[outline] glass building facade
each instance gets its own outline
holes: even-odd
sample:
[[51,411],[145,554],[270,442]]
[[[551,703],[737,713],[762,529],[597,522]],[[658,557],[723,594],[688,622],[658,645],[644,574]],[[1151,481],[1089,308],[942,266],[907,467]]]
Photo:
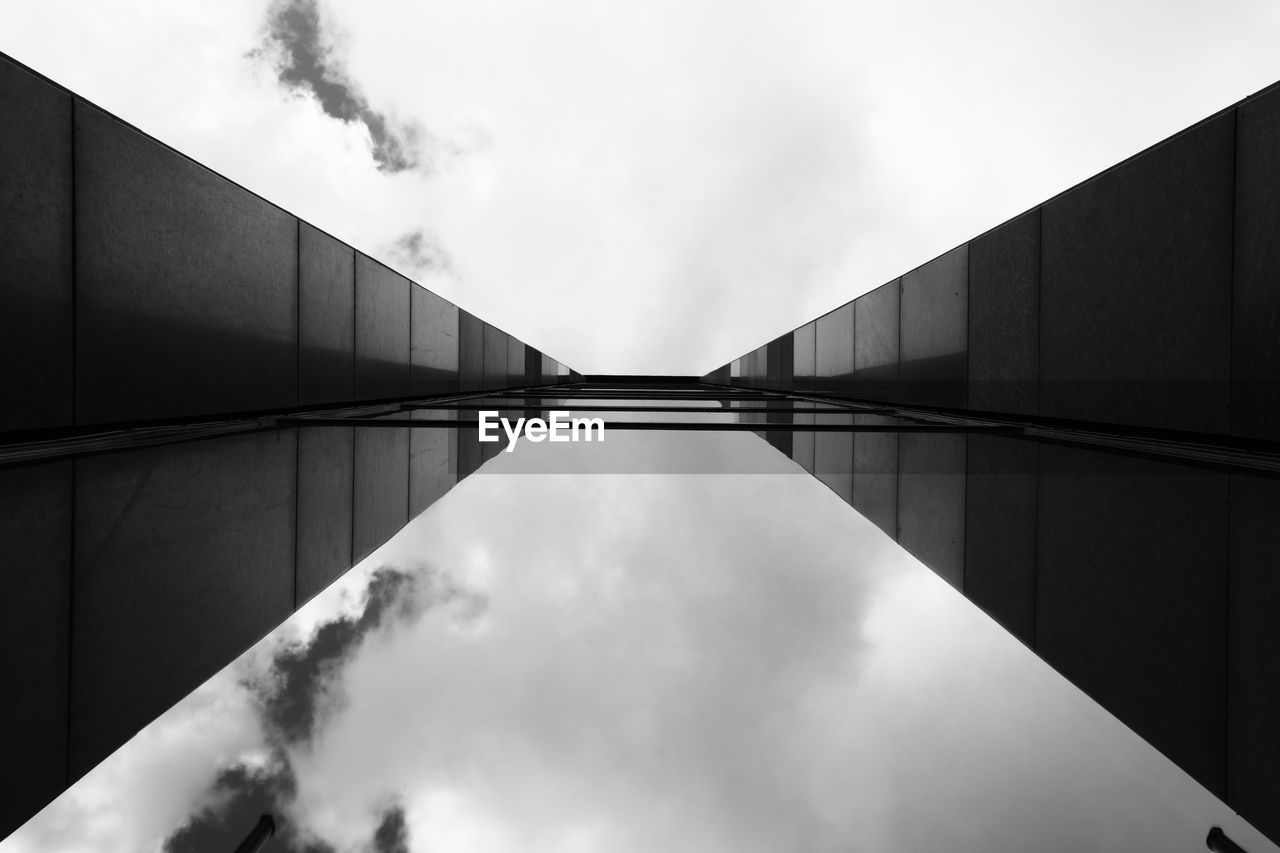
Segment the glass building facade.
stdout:
[[[8,746],[0,777],[0,849],[34,850],[92,824],[92,802],[141,816],[163,738],[186,730],[183,798],[129,824],[159,850],[233,849],[264,814],[281,825],[272,845],[299,850],[458,844],[457,825],[499,850],[514,832],[538,849],[846,849],[867,838],[879,849],[1192,849],[1217,825],[1253,852],[1280,839],[1280,370],[1275,146],[1280,138],[1280,89],[1268,90],[701,377],[586,376],[21,67],[0,57],[0,190],[22,210],[0,218],[0,528],[5,542],[0,677],[15,689],[0,711]],[[544,420],[554,411],[604,419],[608,442],[480,441],[481,412]],[[217,734],[207,708],[239,708],[245,727]],[[338,828],[350,803],[359,803],[358,831]]]

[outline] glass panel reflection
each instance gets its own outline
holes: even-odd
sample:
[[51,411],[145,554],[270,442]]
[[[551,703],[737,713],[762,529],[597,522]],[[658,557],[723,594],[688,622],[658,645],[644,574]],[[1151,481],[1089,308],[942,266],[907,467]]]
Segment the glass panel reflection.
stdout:
[[[910,427],[889,416],[825,412],[814,401],[738,400],[720,410],[676,396],[634,403],[651,410],[598,413],[610,422],[672,423],[670,430],[615,429],[591,446],[519,441],[511,454],[501,451],[289,620],[91,771],[0,846],[0,850],[229,850],[268,811],[283,819],[273,850],[987,850],[1188,849],[1219,823],[1251,851],[1275,850],[1186,773],[1092,701],[849,505],[864,494],[877,507],[889,481],[902,497],[904,546],[922,553],[933,529],[906,526],[906,514],[936,516],[937,536],[950,536],[953,503],[931,504],[964,474],[951,452],[964,434],[868,432],[842,426]],[[1142,480],[1144,473],[1101,452],[1040,471],[1041,487],[1065,496],[1053,523],[1098,524],[1070,506],[1090,506],[1111,483],[1129,483],[1134,498],[1169,491],[1167,478]],[[470,411],[418,409],[410,417],[431,427],[354,427],[392,443],[411,432],[404,461],[410,494],[455,476],[444,457],[465,442],[441,422],[472,417]],[[608,397],[520,398],[532,411],[590,409]],[[791,436],[789,454],[753,433],[674,429],[679,424],[757,428]],[[1160,514],[1120,502],[1139,543]],[[1178,477],[1189,495],[1202,477],[1224,477],[1191,469],[1155,473]],[[193,529],[181,514],[159,529],[180,543]],[[904,453],[900,472],[882,451],[887,435]],[[1073,529],[1083,559],[1088,530]],[[1049,649],[1051,664],[1080,664]],[[956,586],[963,586],[978,568],[965,565]],[[1124,643],[1123,626],[1110,626],[1112,642]],[[1165,630],[1150,619],[1133,630]]]

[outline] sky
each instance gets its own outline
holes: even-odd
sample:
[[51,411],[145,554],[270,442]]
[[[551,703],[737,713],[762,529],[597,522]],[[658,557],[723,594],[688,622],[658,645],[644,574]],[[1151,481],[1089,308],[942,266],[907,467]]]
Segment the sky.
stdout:
[[1279,78],[1280,7],[1268,0],[1207,3],[1185,0],[1082,0],[1073,3],[796,0],[663,0],[628,4],[562,0],[415,2],[404,0],[232,0],[211,5],[152,0],[12,0],[0,5],[0,50],[584,373],[701,374],[912,268]]
[[[1207,827],[1220,824],[1252,853],[1276,850],[1179,769],[1077,690],[811,476],[754,434],[617,432],[592,457],[565,453],[550,467],[547,456],[567,446],[523,443],[491,460],[285,624],[151,725],[3,843],[2,853],[230,850],[264,810],[282,816],[289,833],[271,844],[282,853],[449,853],[850,850],[944,853],[1200,850]],[[637,473],[645,460],[704,459],[701,475]]]

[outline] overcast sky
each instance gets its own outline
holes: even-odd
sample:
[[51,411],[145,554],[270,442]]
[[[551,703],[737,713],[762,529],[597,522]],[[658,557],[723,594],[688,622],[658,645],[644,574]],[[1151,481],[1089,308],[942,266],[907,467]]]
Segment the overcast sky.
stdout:
[[653,0],[629,4],[568,0],[305,0],[199,3],[158,0],[10,0],[0,5],[0,49],[583,372],[701,373],[909,269],[1280,77],[1280,3],[1190,0],[1076,0],[1070,3],[804,0]]

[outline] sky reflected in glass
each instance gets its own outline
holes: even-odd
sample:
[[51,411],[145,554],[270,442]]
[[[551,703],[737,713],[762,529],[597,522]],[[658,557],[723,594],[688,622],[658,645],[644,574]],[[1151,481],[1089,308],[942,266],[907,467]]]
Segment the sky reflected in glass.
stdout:
[[[602,446],[527,443],[494,458],[260,643],[143,731],[0,845],[0,851],[232,850],[265,810],[282,817],[286,832],[267,847],[273,851],[781,851],[1196,850],[1210,825],[1220,824],[1251,852],[1275,850],[1209,793],[1106,713],[796,464],[752,433],[613,432]],[[726,474],[685,477],[680,466],[705,472],[720,461]]]

